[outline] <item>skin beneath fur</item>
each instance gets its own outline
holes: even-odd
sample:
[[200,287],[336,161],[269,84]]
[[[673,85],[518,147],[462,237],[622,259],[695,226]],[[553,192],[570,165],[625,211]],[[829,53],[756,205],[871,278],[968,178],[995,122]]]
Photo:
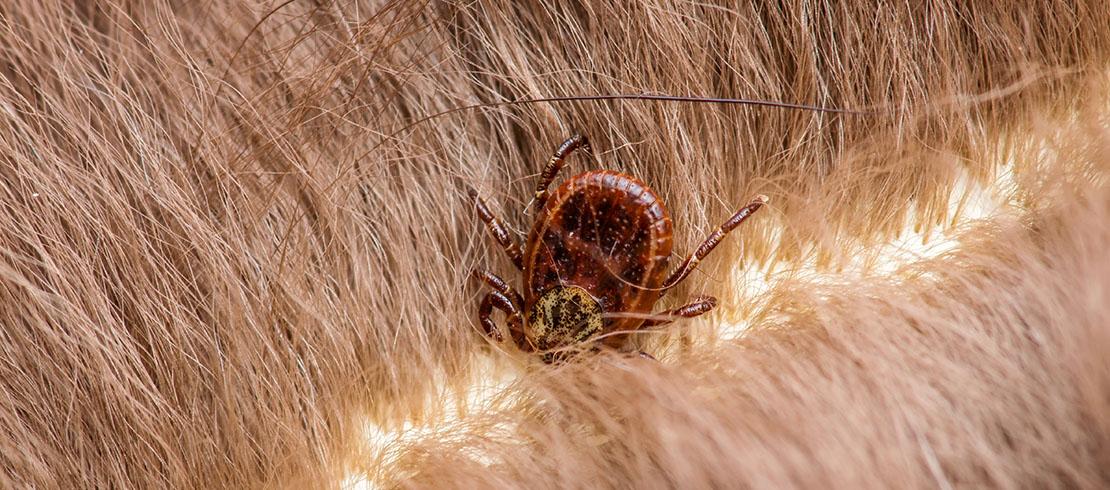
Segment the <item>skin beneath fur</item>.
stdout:
[[[1104,487],[1110,484],[1110,364],[1110,271],[1105,256],[1110,240],[1105,116],[1110,13],[1099,0],[968,7],[945,1],[912,12],[886,2],[820,3],[792,1],[727,10],[700,4],[563,2],[277,2],[73,2],[62,5],[26,0],[0,5],[0,387],[0,487],[333,487],[354,467],[383,482],[416,486],[581,486]],[[663,363],[611,358],[553,368],[530,367],[495,401],[424,438],[393,447],[389,459],[360,452],[364,421],[437,420],[445,391],[466,387],[474,360],[491,354],[472,320],[476,294],[466,277],[476,263],[511,267],[474,224],[464,189],[475,186],[517,232],[534,180],[554,144],[574,131],[589,133],[607,166],[652,182],[681,226],[675,251],[686,252],[735,203],[762,192],[775,204],[702,263],[697,292],[719,296],[724,315],[674,326],[673,333],[736,315],[754,325],[739,341],[721,341],[713,329],[697,328],[681,342],[652,337]],[[908,222],[924,229],[960,221],[958,180],[989,181],[1003,162],[1013,162],[1007,212],[966,226],[957,251],[886,276],[844,277],[844,286],[793,279],[754,299],[730,280],[735,263],[816,264],[829,272],[893,238]],[[605,102],[527,105],[453,114],[403,129],[417,118],[462,105],[536,96],[644,91],[758,98],[879,111],[867,117],[681,103]]]

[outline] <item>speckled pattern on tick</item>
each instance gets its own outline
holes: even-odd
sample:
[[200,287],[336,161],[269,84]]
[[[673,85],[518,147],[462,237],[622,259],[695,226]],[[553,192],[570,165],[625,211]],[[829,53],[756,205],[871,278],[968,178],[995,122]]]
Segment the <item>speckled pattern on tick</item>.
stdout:
[[[469,193],[477,212],[523,276],[523,297],[498,276],[486,270],[474,270],[473,275],[493,288],[480,302],[479,319],[485,333],[500,343],[505,337],[490,317],[495,307],[506,314],[510,337],[523,351],[540,353],[547,362],[563,358],[569,348],[592,342],[600,335],[663,325],[679,317],[691,318],[705,313],[716,307],[716,298],[701,295],[683,306],[655,314],[651,311],[656,302],[669,290],[682,282],[705,256],[717,246],[726,235],[767,202],[766,196],[757,196],[712,233],[675,271],[666,274],[672,250],[672,223],[662,200],[645,184],[634,177],[608,170],[589,171],[573,176],[549,193],[549,188],[568,156],[576,150],[591,151],[586,136],[576,135],[563,142],[542,171],[535,195],[535,218],[523,250],[473,189]],[[599,343],[616,348],[623,348],[628,335],[606,335]]]

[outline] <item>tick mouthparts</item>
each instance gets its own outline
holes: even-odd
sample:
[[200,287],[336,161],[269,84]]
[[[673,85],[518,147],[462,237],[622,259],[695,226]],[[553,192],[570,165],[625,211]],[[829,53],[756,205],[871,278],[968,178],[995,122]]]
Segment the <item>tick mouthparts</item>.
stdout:
[[769,197],[765,195],[761,194],[759,194],[754,197],[752,201],[753,205],[754,203],[767,204],[769,201]]

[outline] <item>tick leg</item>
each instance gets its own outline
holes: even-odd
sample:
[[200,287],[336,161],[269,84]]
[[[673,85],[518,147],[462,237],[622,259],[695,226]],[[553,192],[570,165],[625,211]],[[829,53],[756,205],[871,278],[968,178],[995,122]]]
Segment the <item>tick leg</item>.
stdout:
[[650,319],[644,322],[641,328],[645,328],[659,326],[670,323],[677,318],[693,318],[709,312],[717,306],[717,299],[711,296],[700,296],[685,305],[657,314],[661,318],[657,319]]
[[483,328],[485,334],[491,337],[498,342],[503,341],[503,335],[490,317],[494,308],[498,309],[505,313],[511,330],[512,330],[515,324],[519,330],[520,315],[519,312],[510,299],[505,295],[497,291],[490,291],[483,299],[480,304],[479,311],[479,320]]
[[522,252],[519,243],[512,239],[500,221],[491,212],[475,190],[471,188],[468,193],[470,198],[474,201],[476,211],[481,220],[486,224],[491,233],[497,241],[503,248],[514,265],[519,269],[523,269]]
[[679,284],[697,267],[698,263],[708,255],[723,239],[726,235],[743,222],[768,201],[767,196],[759,195],[738,211],[727,221],[719,227],[689,256],[683,262],[663,283],[661,294]]
[[562,143],[548,162],[541,174],[534,196],[534,210],[537,212],[542,209],[549,195],[548,188],[564,165],[567,157],[576,150],[581,149],[586,152],[588,156],[592,157],[592,150],[588,139],[585,135],[575,134]]
[[519,343],[523,336],[522,320],[520,312],[523,308],[523,299],[500,277],[488,271],[476,269],[472,273],[473,277],[487,284],[495,290],[484,297],[479,308],[479,319],[485,333],[499,342],[503,341],[503,336],[490,317],[493,308],[497,308],[506,314],[508,325],[515,341]]
[[498,292],[506,296],[512,303],[512,304],[518,311],[523,309],[523,298],[516,292],[500,277],[488,271],[479,269],[476,269],[471,273],[474,278],[485,283]]

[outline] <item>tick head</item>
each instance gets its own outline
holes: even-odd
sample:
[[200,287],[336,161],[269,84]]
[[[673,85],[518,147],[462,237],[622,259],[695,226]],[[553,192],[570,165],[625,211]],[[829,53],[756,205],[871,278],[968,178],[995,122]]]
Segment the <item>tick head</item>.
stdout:
[[601,304],[583,288],[575,286],[556,286],[545,292],[529,309],[526,333],[540,351],[572,346],[585,341],[603,329],[603,310]]

